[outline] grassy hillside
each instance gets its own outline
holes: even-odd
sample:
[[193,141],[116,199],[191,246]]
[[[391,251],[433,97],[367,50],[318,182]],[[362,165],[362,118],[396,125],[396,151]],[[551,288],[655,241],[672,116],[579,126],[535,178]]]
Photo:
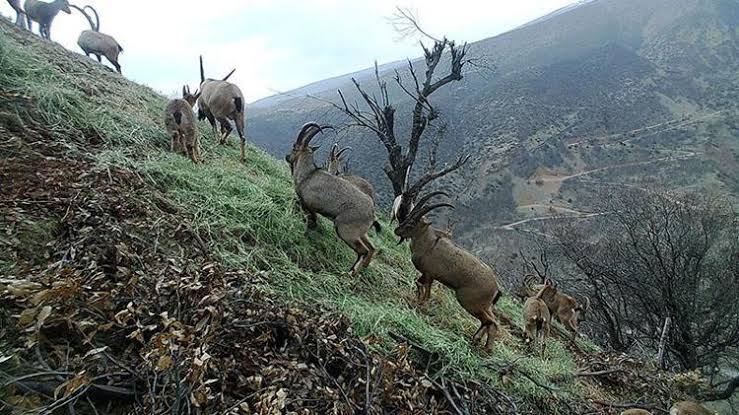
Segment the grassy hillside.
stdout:
[[[162,356],[152,353],[158,330],[166,330],[171,324],[131,326],[122,315],[150,318],[168,310],[170,316],[190,311],[180,306],[181,295],[168,292],[191,272],[197,284],[193,308],[199,307],[206,296],[218,292],[228,300],[254,288],[285,310],[299,309],[319,320],[324,313],[347,316],[350,326],[342,335],[363,340],[378,359],[385,359],[399,371],[404,349],[410,355],[416,383],[427,376],[430,382],[419,399],[427,405],[421,412],[452,410],[438,382],[474,382],[476,388],[498,391],[513,400],[521,413],[569,413],[589,410],[607,413],[609,407],[592,403],[642,400],[661,405],[669,398],[651,385],[622,383],[629,371],[608,380],[573,376],[577,370],[591,371],[593,365],[623,364],[598,353],[586,342],[579,342],[579,353],[558,336],[550,340],[545,357],[533,356],[520,337],[520,304],[509,296],[502,298],[500,311],[512,320],[503,325],[492,352],[486,355],[468,343],[477,323],[463,312],[447,289],[436,286],[430,302],[421,310],[412,303],[415,275],[406,246],[398,246],[388,223],[381,234],[370,236],[380,250],[371,267],[354,280],[345,274],[354,257],[336,238],[329,222],[322,219],[317,232],[306,233],[304,219],[299,211],[286,164],[250,146],[245,164],[239,164],[236,145],[218,147],[205,124],[200,126],[205,164],[196,165],[170,152],[160,117],[167,100],[149,88],[130,82],[89,60],[18,30],[3,20],[0,24],[0,145],[2,197],[0,221],[0,290],[5,308],[1,333],[3,340],[3,378],[39,370],[36,355],[39,349],[49,353],[45,361],[52,367],[86,368],[89,348],[106,346],[137,367],[160,366]],[[224,300],[212,305],[222,313],[208,320],[216,332],[201,336],[199,350],[219,350],[233,340],[225,333],[249,331],[228,325],[246,312]],[[113,329],[70,331],[95,297],[112,298],[105,306],[90,308],[90,318],[101,323],[110,319]],[[80,281],[70,298],[47,294],[74,274]],[[17,388],[4,391],[21,408],[41,403]],[[242,398],[251,404],[263,390],[255,387],[252,394],[248,390],[226,396],[226,407]],[[215,370],[231,355],[212,352]],[[67,341],[67,363],[55,353]],[[206,329],[193,314],[192,332]],[[222,379],[207,387],[226,389]],[[291,409],[308,404],[290,400]],[[149,301],[148,314],[137,308]],[[40,318],[47,306],[52,317]],[[363,398],[363,385],[353,385]]]

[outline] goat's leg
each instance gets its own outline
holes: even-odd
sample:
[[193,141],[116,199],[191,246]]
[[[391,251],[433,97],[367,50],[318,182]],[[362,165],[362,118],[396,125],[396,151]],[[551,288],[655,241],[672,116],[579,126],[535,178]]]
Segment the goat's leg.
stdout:
[[245,129],[244,113],[237,113],[235,121],[236,128],[240,139],[240,144],[241,158],[240,160],[243,164],[245,161],[245,146],[246,142]]
[[432,285],[433,283],[433,279],[427,276],[422,274],[416,282],[417,290],[417,302],[419,306],[422,305],[429,299]]
[[351,268],[349,272],[351,276],[356,276],[360,269],[362,264],[369,252],[369,250],[364,243],[361,238],[356,236],[356,227],[349,224],[337,224],[335,227],[338,237],[343,241],[357,253],[357,259]]
[[233,129],[228,119],[222,118],[217,118],[218,123],[219,122],[221,129],[221,135],[220,142],[218,142],[222,145],[226,143],[228,137]]
[[306,215],[307,219],[307,231],[315,230],[317,227],[317,216],[315,212],[311,210],[306,206],[301,198],[299,198],[298,203],[300,207]]
[[33,22],[30,16],[26,15],[26,19],[28,24],[28,30],[31,32],[33,32],[32,27],[32,22]]
[[369,266],[376,251],[375,247],[373,246],[371,242],[368,238],[366,234],[361,237],[361,239],[365,246],[368,250],[368,253],[365,258],[362,264],[362,267],[365,268]]
[[179,136],[177,132],[174,132],[171,137],[170,150],[171,152],[176,153],[177,151],[177,144],[179,140]]
[[498,325],[495,316],[489,308],[486,312],[486,317],[487,321],[486,326],[487,327],[486,334],[486,341],[484,346],[484,350],[488,353],[491,349],[491,342],[495,339],[498,329]]

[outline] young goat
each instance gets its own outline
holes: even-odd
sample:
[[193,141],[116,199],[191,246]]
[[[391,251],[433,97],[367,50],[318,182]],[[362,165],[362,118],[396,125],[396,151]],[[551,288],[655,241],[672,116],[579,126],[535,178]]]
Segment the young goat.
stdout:
[[24,29],[26,28],[25,15],[24,11],[21,7],[20,0],[7,0],[11,7],[13,8],[17,15],[16,21],[16,25]]
[[[89,58],[92,53],[96,56],[98,61],[102,63],[101,56],[105,56],[110,63],[114,66],[119,73],[121,73],[121,67],[118,61],[119,54],[124,51],[122,47],[112,36],[99,32],[100,22],[98,13],[93,7],[89,6],[82,8],[72,5],[71,6],[82,13],[87,18],[92,30],[86,30],[82,32],[78,38],[78,45]],[[85,10],[90,9],[95,16],[95,22],[92,18]]]
[[314,159],[314,149],[309,146],[311,139],[317,134],[330,126],[322,127],[315,123],[307,123],[301,130],[291,152],[285,157],[290,166],[296,190],[302,209],[308,214],[308,229],[314,229],[317,225],[317,213],[333,220],[337,236],[357,253],[357,259],[350,270],[350,274],[354,276],[362,269],[370,265],[375,249],[366,235],[373,225],[378,232],[381,226],[375,219],[374,204],[368,196],[347,181],[339,178],[316,166]]
[[338,144],[334,144],[328,158],[326,166],[326,170],[330,173],[338,176],[354,185],[371,198],[375,203],[375,191],[373,186],[365,179],[359,176],[347,173],[341,164],[342,160],[342,154],[351,148],[348,147],[338,150]]
[[189,87],[185,86],[182,92],[184,98],[171,100],[165,110],[164,119],[166,129],[171,138],[171,151],[176,152],[180,152],[184,151],[194,163],[200,163],[199,142],[197,125],[193,111],[193,106],[199,97],[200,93],[196,91],[194,95],[190,93]]
[[538,339],[541,344],[541,349],[542,355],[545,351],[546,345],[546,338],[549,336],[551,316],[547,305],[542,298],[545,291],[542,288],[536,296],[528,298],[525,302],[523,311],[524,315],[524,337],[535,344]]
[[548,283],[535,285],[531,288],[539,291],[540,298],[546,303],[550,313],[550,322],[553,316],[564,325],[566,329],[572,332],[572,341],[579,335],[578,329],[579,323],[584,317],[586,312],[590,306],[590,301],[586,297],[586,304],[583,308],[573,297],[560,292],[551,282],[546,282]]
[[244,109],[245,101],[241,90],[235,85],[226,81],[231,74],[222,80],[206,79],[204,75],[203,60],[201,55],[200,60],[200,67],[201,83],[200,87],[201,95],[198,101],[200,120],[207,118],[213,129],[215,135],[218,135],[216,121],[220,124],[221,132],[219,144],[223,145],[233,129],[229,120],[233,120],[240,138],[241,162],[245,162],[245,118]]
[[39,23],[39,32],[42,37],[50,41],[50,36],[51,26],[57,14],[62,11],[68,14],[72,14],[67,0],[55,0],[50,3],[43,2],[38,0],[26,0],[24,4],[24,8],[27,20],[29,30],[32,30],[32,22],[35,21]]
[[652,412],[642,409],[628,409],[624,411],[619,415],[653,415]]
[[670,411],[670,415],[715,415],[715,413],[705,408],[697,403],[690,401],[679,401],[673,405]]
[[435,230],[425,215],[437,208],[446,207],[454,208],[450,203],[439,203],[426,206],[430,199],[438,195],[447,195],[443,192],[433,192],[420,199],[403,219],[395,230],[395,234],[401,238],[401,243],[408,238],[411,242],[412,262],[421,275],[417,282],[417,302],[422,305],[429,298],[433,282],[436,280],[454,291],[458,302],[468,312],[482,323],[471,339],[474,343],[486,335],[484,350],[489,351],[498,327],[492,308],[502,294],[498,288],[496,275],[490,267],[472,254],[458,246],[442,232]]

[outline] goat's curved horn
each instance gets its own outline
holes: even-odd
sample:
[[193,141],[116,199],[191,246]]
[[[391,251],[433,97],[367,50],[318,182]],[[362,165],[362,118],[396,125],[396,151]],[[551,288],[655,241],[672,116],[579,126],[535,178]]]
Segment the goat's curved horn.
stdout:
[[328,129],[333,129],[333,127],[329,125],[321,126],[317,124],[313,123],[312,129],[310,128],[304,132],[303,137],[301,143],[303,146],[307,146],[310,142],[319,132],[323,132],[323,130]]
[[428,201],[434,197],[439,196],[444,196],[448,198],[449,196],[448,192],[442,191],[435,191],[427,194],[422,197],[415,205],[414,209],[421,209]]
[[299,132],[296,140],[296,144],[301,144],[303,140],[303,138],[307,131],[308,131],[313,128],[316,128],[320,130],[320,126],[316,123],[314,122],[311,122],[304,124]]
[[336,158],[337,156],[338,143],[334,143],[330,151],[329,158],[330,159]]
[[338,151],[335,155],[336,158],[340,158],[343,153],[347,151],[353,149],[350,147],[346,147]]
[[420,220],[424,216],[434,210],[440,208],[447,207],[445,208],[455,209],[455,207],[452,203],[442,202],[444,203],[439,203],[420,208],[415,208],[414,210],[403,223],[402,225],[407,224],[411,222],[416,222]]

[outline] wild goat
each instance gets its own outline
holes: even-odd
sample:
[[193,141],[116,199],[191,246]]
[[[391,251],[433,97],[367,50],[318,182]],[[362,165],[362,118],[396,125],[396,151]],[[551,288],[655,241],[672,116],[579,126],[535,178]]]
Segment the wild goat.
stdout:
[[653,413],[643,409],[628,409],[624,411],[619,415],[653,415],[651,414]]
[[584,319],[586,312],[590,307],[590,300],[586,296],[586,305],[582,306],[572,297],[566,294],[559,292],[556,286],[548,280],[545,284],[538,284],[531,287],[532,291],[538,292],[541,299],[546,303],[550,313],[550,322],[553,316],[564,325],[566,329],[572,332],[572,341],[579,335],[578,328],[580,320]]
[[197,125],[193,111],[193,106],[197,100],[200,94],[197,90],[194,95],[190,93],[189,87],[185,86],[182,91],[183,98],[170,101],[165,110],[165,126],[168,133],[171,138],[171,151],[176,152],[185,152],[194,163],[200,163],[199,141]]
[[236,126],[237,132],[241,140],[240,147],[241,154],[240,161],[245,162],[245,120],[244,109],[245,101],[241,90],[235,85],[226,81],[231,73],[222,80],[206,79],[204,75],[203,60],[201,55],[200,60],[200,67],[201,83],[200,87],[201,95],[198,101],[200,120],[207,118],[213,129],[213,133],[217,136],[216,119],[221,126],[221,134],[219,144],[224,145],[232,130],[229,120],[233,120]]
[[435,230],[425,215],[438,208],[446,207],[453,208],[450,203],[439,203],[425,206],[434,196],[447,194],[439,191],[430,193],[419,200],[403,219],[395,230],[395,234],[401,238],[401,244],[405,239],[410,239],[412,262],[421,275],[417,282],[417,302],[422,305],[429,298],[433,282],[437,280],[447,287],[455,291],[455,295],[460,305],[470,314],[479,320],[481,324],[472,339],[473,343],[487,335],[484,350],[489,351],[498,326],[492,307],[502,295],[498,288],[496,275],[490,267],[472,254],[458,246],[442,232]]
[[12,8],[13,8],[17,15],[16,20],[16,25],[17,25],[25,30],[26,24],[25,19],[26,19],[24,11],[21,7],[20,0],[8,0],[8,2]]
[[50,36],[51,26],[57,14],[62,11],[68,14],[72,14],[67,0],[55,0],[50,3],[43,2],[38,0],[26,0],[24,4],[24,8],[26,15],[28,25],[28,29],[32,31],[32,22],[35,21],[39,23],[39,32],[42,37],[50,41]]
[[351,148],[348,147],[338,150],[338,144],[335,144],[332,148],[326,166],[326,170],[331,174],[337,175],[343,179],[348,181],[354,185],[371,198],[375,203],[375,195],[374,186],[365,179],[359,176],[347,173],[345,168],[341,165],[343,153]]
[[[89,58],[91,53],[97,57],[98,61],[102,63],[101,56],[105,56],[110,63],[114,66],[119,73],[121,73],[121,68],[118,59],[119,54],[124,51],[122,47],[112,36],[99,32],[100,24],[99,16],[96,10],[92,6],[87,6],[80,8],[74,5],[70,6],[74,8],[82,13],[86,18],[91,26],[91,30],[86,30],[81,33],[78,39],[78,45]],[[95,16],[95,22],[92,18],[85,10],[90,9]]]
[[308,229],[314,229],[317,225],[317,213],[333,221],[336,232],[340,239],[356,252],[357,259],[349,271],[353,277],[362,269],[369,265],[375,252],[375,248],[368,238],[367,233],[373,225],[379,233],[381,227],[375,219],[374,204],[368,196],[352,184],[316,166],[314,159],[315,148],[310,147],[310,141],[316,134],[332,127],[328,126],[322,127],[315,123],[308,123],[303,126],[290,153],[285,157],[291,169],[296,191],[302,208],[308,216]]
[[546,338],[549,336],[551,316],[547,305],[542,298],[545,291],[542,288],[536,296],[528,298],[525,302],[523,311],[524,315],[524,334],[527,340],[535,344],[538,339],[541,343],[541,350],[543,354],[546,346]]
[[690,401],[679,401],[673,405],[670,411],[670,415],[715,415],[715,412],[709,410],[705,408],[697,403]]

